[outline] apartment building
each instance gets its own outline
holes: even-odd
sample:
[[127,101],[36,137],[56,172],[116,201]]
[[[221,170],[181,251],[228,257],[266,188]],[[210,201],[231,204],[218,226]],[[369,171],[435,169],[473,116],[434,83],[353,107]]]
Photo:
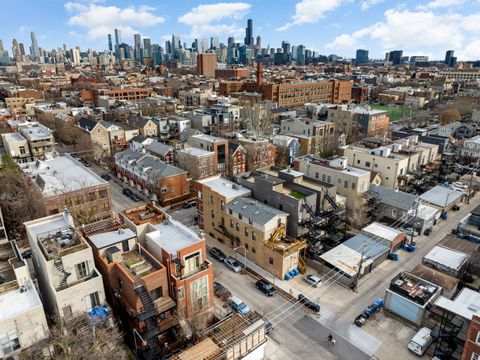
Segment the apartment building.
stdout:
[[158,136],[158,126],[153,117],[148,117],[135,115],[131,115],[133,116],[128,117],[125,123],[136,129],[138,129],[141,135],[147,137],[154,137]]
[[232,177],[242,173],[246,171],[246,164],[247,152],[243,146],[229,142],[229,162],[228,175]]
[[215,78],[218,79],[239,79],[246,78],[250,76],[250,71],[249,69],[239,68],[234,68],[232,69],[216,69],[215,72]]
[[355,143],[357,144],[347,146],[343,148],[343,152],[349,166],[355,166],[353,167],[379,173],[383,186],[394,189],[403,183],[403,180],[399,177],[406,175],[409,169],[408,167],[410,160],[408,155],[399,154],[392,151],[392,147],[387,145],[385,146],[374,147],[366,146],[360,143]]
[[33,160],[33,156],[32,158],[29,147],[28,142],[21,134],[17,132],[11,133],[5,133],[1,135],[2,137],[3,144],[5,148],[7,154],[8,154],[18,162],[23,163],[28,162]]
[[480,134],[469,139],[464,141],[463,146],[460,151],[461,155],[461,156],[475,158],[479,158],[480,156]]
[[177,151],[177,163],[178,167],[187,171],[192,180],[196,180],[214,175],[218,172],[215,166],[215,154],[214,152],[192,147],[188,147]]
[[36,122],[32,123],[28,122],[18,125],[18,131],[28,142],[29,147],[31,156],[35,159],[43,159],[47,153],[55,153],[55,141],[51,130],[45,126]]
[[300,142],[295,138],[289,136],[283,135],[277,135],[272,138],[272,144],[276,147],[277,156],[276,160],[277,166],[284,166],[291,165],[294,159],[300,155],[300,151],[301,147]]
[[174,148],[171,146],[155,140],[149,144],[145,146],[146,152],[151,154],[157,157],[161,160],[167,164],[174,165],[176,162],[176,154]]
[[197,54],[197,75],[206,76],[204,77],[211,78],[215,78],[216,72],[217,62],[217,58],[215,53],[205,53],[201,54]]
[[110,133],[109,129],[115,131],[120,131],[120,128],[116,127],[112,128],[110,123],[103,121],[98,121],[91,120],[83,117],[78,120],[77,126],[82,130],[89,135],[90,143],[91,143],[95,158],[99,159],[105,156],[110,156],[112,153],[112,147]]
[[206,106],[208,99],[211,94],[211,90],[205,90],[195,89],[193,90],[181,90],[178,94],[178,98],[183,105],[187,107],[195,107]]
[[276,149],[274,145],[270,143],[268,139],[244,138],[229,139],[230,143],[241,145],[245,149],[246,153],[246,170],[251,171],[256,170],[262,168],[270,167],[275,165],[276,157]]
[[229,141],[223,138],[216,137],[204,134],[199,134],[188,137],[187,142],[190,146],[205,150],[215,152],[215,166],[217,171],[222,174],[226,174],[229,165],[228,160],[229,162]]
[[65,206],[69,209],[77,224],[84,224],[110,216],[111,200],[109,183],[101,178],[70,155],[66,154],[49,160],[33,162],[21,165],[22,171],[31,178],[33,183],[39,190],[43,197],[45,206],[47,213],[51,215],[63,212]]
[[204,313],[210,313],[213,309],[214,298],[213,293],[213,266],[208,260],[206,255],[206,242],[202,234],[198,234],[171,217],[152,204],[146,204],[123,212],[122,216],[127,227],[136,233],[139,241],[152,255],[162,263],[166,270],[169,281],[169,294],[177,305],[177,315],[180,320],[189,319]]
[[36,100],[32,97],[8,97],[4,99],[5,105],[8,109],[17,109],[24,108],[26,104],[35,104]]
[[131,149],[114,154],[114,157],[117,176],[122,180],[159,203],[165,205],[185,200],[190,196],[190,186],[186,171],[172,165],[166,164],[156,157],[142,152]]
[[147,358],[152,358],[162,356],[163,344],[173,341],[167,332],[178,325],[178,321],[175,316],[176,305],[169,293],[169,282],[166,268],[160,261],[138,242],[137,234],[121,222],[119,218],[116,216],[82,227],[82,233],[92,247],[95,263],[104,280],[107,299],[117,317],[120,319],[129,344],[134,349],[136,345],[137,354]]
[[67,209],[64,212],[24,223],[33,258],[33,262],[44,304],[47,313],[58,317],[57,321],[61,320],[65,321],[86,313],[98,306],[106,305],[106,298],[101,274],[96,270],[92,249],[79,231],[74,226],[73,219]]
[[282,134],[296,137],[299,141],[301,146],[300,151],[301,155],[314,154],[318,155],[336,144],[337,138],[335,130],[336,127],[334,123],[322,121],[313,121],[308,118],[289,118],[281,121],[280,128]]
[[133,87],[129,88],[110,88],[96,89],[93,91],[95,104],[98,106],[99,97],[103,97],[107,96],[112,99],[119,100],[132,100],[132,101],[144,99],[150,97],[153,92],[153,89],[148,87],[142,88],[138,88]]
[[462,354],[461,360],[474,360],[480,358],[480,315],[473,315],[469,326]]
[[0,242],[0,277],[3,281],[0,285],[0,303],[2,307],[0,314],[0,357],[6,359],[16,359],[20,357],[33,356],[42,352],[42,341],[48,338],[49,331],[42,302],[30,274],[26,261],[20,257],[15,242]]
[[337,193],[351,200],[368,191],[371,177],[371,172],[366,170],[347,165],[347,158],[341,157],[327,160],[311,156],[302,156],[294,160],[294,169],[302,173],[307,177],[336,186]]

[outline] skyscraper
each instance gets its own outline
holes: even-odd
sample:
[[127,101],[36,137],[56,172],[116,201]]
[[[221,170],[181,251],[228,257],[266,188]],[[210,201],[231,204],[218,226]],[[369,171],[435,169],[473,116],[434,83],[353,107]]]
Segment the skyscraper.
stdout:
[[259,34],[256,39],[256,47],[257,49],[261,49],[261,37]]
[[457,58],[455,57],[454,56],[454,50],[448,50],[446,53],[445,60],[444,62],[450,67],[455,67]]
[[254,45],[253,30],[253,23],[252,19],[248,19],[247,21],[246,34],[244,42],[244,44],[248,46],[252,46]]
[[211,43],[210,47],[211,49],[215,49],[219,48],[220,43],[219,41],[219,37],[217,36],[213,36],[215,37],[211,37]]
[[13,39],[12,44],[12,54],[16,62],[17,61],[21,61],[21,53],[19,44],[16,39]]
[[390,61],[394,64],[392,65],[400,65],[402,61],[403,54],[403,50],[390,51],[388,61]]
[[303,45],[299,45],[297,48],[297,56],[296,61],[297,65],[305,65],[305,46]]
[[174,52],[181,49],[181,40],[179,35],[173,35],[172,33],[172,52]]
[[228,47],[230,48],[235,46],[235,41],[234,37],[228,37],[227,44]]
[[36,61],[38,61],[40,57],[40,52],[36,37],[34,33],[35,32],[31,32],[31,45],[30,52],[32,56],[32,58]]
[[142,48],[141,47],[141,34],[137,33],[138,34],[134,34],[134,47],[138,49]]
[[152,57],[152,49],[151,42],[149,38],[144,38],[143,41],[143,56],[144,58],[147,57],[149,58]]
[[215,71],[217,62],[217,58],[215,53],[205,53],[201,54],[197,54],[197,73],[198,75],[202,75],[211,78],[215,78]]
[[115,44],[116,46],[120,45],[121,41],[121,31],[119,29],[115,29],[114,31],[115,39]]
[[359,49],[357,50],[356,51],[356,64],[366,64],[369,60],[369,50]]
[[108,34],[108,48],[111,53],[113,51],[112,38],[111,34]]

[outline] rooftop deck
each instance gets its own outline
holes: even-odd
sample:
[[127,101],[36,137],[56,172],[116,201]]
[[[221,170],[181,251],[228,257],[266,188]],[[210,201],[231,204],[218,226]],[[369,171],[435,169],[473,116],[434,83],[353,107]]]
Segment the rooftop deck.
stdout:
[[131,221],[136,225],[139,225],[149,223],[153,225],[163,222],[165,217],[165,213],[155,206],[149,203],[147,204],[132,208],[124,211],[122,215]]
[[82,236],[71,226],[68,226],[37,234],[37,241],[42,252],[48,261],[52,260],[55,258],[61,257],[89,248]]

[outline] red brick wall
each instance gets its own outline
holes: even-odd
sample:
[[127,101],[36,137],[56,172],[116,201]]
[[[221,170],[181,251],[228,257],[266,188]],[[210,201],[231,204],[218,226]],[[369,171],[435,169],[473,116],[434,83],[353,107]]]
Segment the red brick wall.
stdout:
[[473,352],[480,355],[480,344],[476,342],[477,337],[480,331],[480,317],[475,315],[472,320],[470,324],[467,336],[462,355],[461,360],[471,360]]

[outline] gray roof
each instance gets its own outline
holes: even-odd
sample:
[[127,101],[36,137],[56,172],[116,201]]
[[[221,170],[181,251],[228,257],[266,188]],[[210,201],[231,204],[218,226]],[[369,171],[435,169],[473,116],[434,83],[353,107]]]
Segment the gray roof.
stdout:
[[257,201],[251,198],[238,198],[228,204],[227,208],[245,217],[253,220],[258,223],[263,225],[267,223],[271,220],[276,216],[281,215],[289,215],[284,212],[272,207]]
[[135,167],[142,171],[146,168],[150,168],[146,172],[151,176],[153,175],[159,179],[166,177],[171,176],[187,173],[187,172],[179,168],[165,163],[155,157],[150,155],[146,155],[146,156],[142,158],[136,162]]
[[365,259],[375,260],[380,257],[384,254],[389,251],[389,246],[384,242],[376,237],[367,235],[362,233],[360,233],[342,243],[344,245],[360,253],[365,249],[364,255]]
[[164,155],[169,151],[173,149],[172,147],[166,144],[162,143],[158,141],[154,141],[149,145],[144,148],[149,152],[156,154]]
[[385,204],[406,210],[413,208],[415,202],[416,196],[408,193],[387,188],[383,186],[379,185],[370,184],[369,189],[378,197],[379,201]]
[[464,195],[462,192],[453,190],[443,186],[438,186],[434,187],[420,196],[420,199],[442,208],[451,204]]
[[135,237],[135,233],[131,230],[127,228],[128,229],[119,229],[119,230],[102,233],[97,234],[89,236],[89,238],[93,245],[98,249],[117,244],[125,240],[128,240]]

